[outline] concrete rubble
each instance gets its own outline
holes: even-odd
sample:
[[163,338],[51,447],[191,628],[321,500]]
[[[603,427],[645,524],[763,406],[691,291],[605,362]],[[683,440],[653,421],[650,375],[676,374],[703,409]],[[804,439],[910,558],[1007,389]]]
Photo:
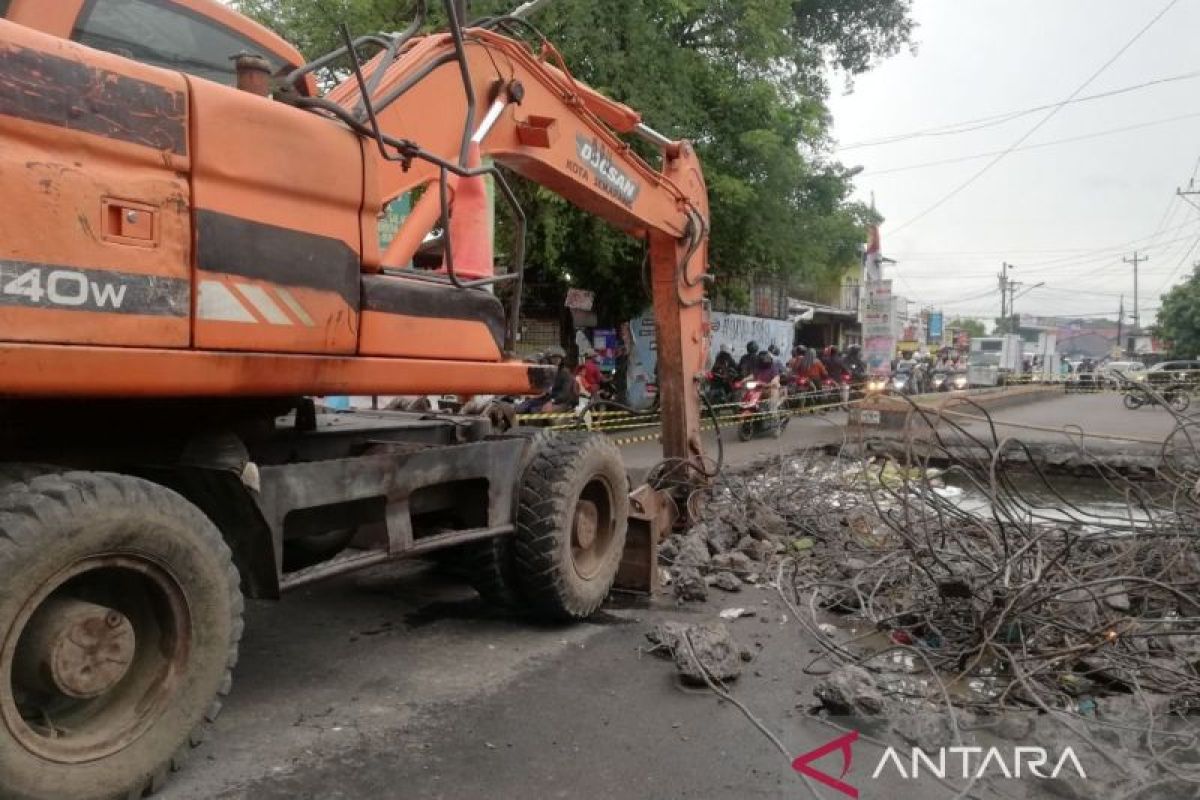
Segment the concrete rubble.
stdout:
[[741,675],[744,656],[725,623],[705,624],[689,624],[665,621],[647,633],[647,638],[654,646],[653,651],[672,658],[682,680],[692,685],[706,685],[705,673],[714,681],[724,682],[734,680]]

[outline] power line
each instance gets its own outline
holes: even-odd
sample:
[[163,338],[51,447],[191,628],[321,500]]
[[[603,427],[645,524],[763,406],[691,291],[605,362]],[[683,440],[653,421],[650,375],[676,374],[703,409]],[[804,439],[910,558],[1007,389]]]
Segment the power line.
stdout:
[[867,170],[866,174],[871,177],[969,161],[989,157],[1050,147],[1103,137],[1156,126],[1183,121],[1200,117],[1200,112],[1188,114],[1070,137],[1011,148],[1005,151],[993,151],[879,170]]
[[889,235],[893,235],[923,219],[966,189],[988,172],[1014,149],[1020,146],[1057,114],[1063,107],[1074,99],[1128,50],[1169,11],[1178,4],[1179,0],[1170,0],[1165,6],[1123,46],[1065,99],[1051,108],[1043,117],[1013,143],[1008,150],[1003,151],[965,181],[914,217],[890,230]]
[[[1056,104],[1046,104],[996,115],[899,134],[839,146],[834,149],[841,152],[850,150],[896,143],[925,137],[955,135],[971,132],[1006,123],[1037,112],[1053,108]],[[1163,78],[1155,79],[1142,83],[1109,91],[1076,98],[1062,105],[1086,102],[1115,96],[1158,85],[1200,77],[1200,70]]]
[[[1022,263],[1022,274],[1044,274],[1050,272],[1073,274],[1080,271],[1117,268],[1120,264],[1120,256],[1131,248],[1146,249],[1151,248],[1160,249],[1179,242],[1192,241],[1195,235],[1194,230],[1188,231],[1185,235],[1169,239],[1158,238],[1164,234],[1184,228],[1194,228],[1200,224],[1200,219],[1194,219],[1159,233],[1114,245],[1083,252],[1068,257]],[[939,254],[922,255],[917,252],[909,252],[904,259],[911,264],[907,271],[910,275],[923,273],[918,265],[923,260],[936,261]],[[955,271],[955,278],[983,278],[994,274],[989,270],[976,271]],[[940,271],[936,274],[944,274],[944,266],[932,268]]]

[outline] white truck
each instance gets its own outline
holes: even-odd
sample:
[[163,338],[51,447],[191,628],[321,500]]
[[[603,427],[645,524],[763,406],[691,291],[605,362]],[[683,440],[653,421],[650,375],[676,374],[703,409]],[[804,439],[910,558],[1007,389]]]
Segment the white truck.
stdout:
[[1021,374],[1022,370],[1023,340],[1019,335],[1011,334],[997,337],[972,338],[968,358],[968,382],[971,387],[991,387],[1004,385],[1010,377]]

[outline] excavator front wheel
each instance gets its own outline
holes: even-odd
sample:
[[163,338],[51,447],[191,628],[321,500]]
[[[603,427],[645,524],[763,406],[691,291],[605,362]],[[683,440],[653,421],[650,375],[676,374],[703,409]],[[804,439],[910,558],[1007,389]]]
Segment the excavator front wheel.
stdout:
[[242,626],[242,598],[228,548],[216,527],[195,506],[166,488],[132,477],[105,473],[68,472],[21,479],[0,489],[0,796],[22,800],[84,800],[137,797],[160,787],[221,708],[220,697],[228,692]]
[[568,433],[534,439],[531,457],[522,476],[514,548],[516,577],[523,600],[540,616],[561,620],[584,619],[596,611],[607,597],[617,573],[626,538],[628,509],[628,482],[619,450],[606,436],[586,433]]

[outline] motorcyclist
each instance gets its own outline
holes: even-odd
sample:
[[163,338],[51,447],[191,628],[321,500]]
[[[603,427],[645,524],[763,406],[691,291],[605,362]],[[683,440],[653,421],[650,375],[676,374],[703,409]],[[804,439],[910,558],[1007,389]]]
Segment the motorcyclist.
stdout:
[[517,414],[532,414],[546,410],[551,404],[568,408],[574,406],[574,380],[570,370],[564,365],[565,353],[560,347],[552,347],[543,353],[537,353],[525,360],[530,363],[551,365],[556,367],[556,373],[550,392],[523,400],[517,407]]
[[822,361],[817,358],[814,350],[802,348],[797,365],[794,370],[794,374],[797,385],[800,389],[813,397],[821,390],[823,381],[827,379],[828,373]]
[[867,367],[861,356],[861,348],[857,345],[852,345],[847,348],[847,353],[844,363],[845,368],[850,374],[854,383],[859,383],[866,379],[867,371]]
[[734,360],[728,345],[720,345],[720,350],[713,363],[712,370],[715,376],[725,379],[735,379],[739,371],[738,365]]
[[758,352],[753,370],[753,379],[765,385],[765,391],[769,399],[771,413],[776,413],[779,409],[781,398],[781,374],[778,364],[769,351]]
[[842,375],[847,371],[836,346],[827,347],[824,363],[826,369],[830,376],[835,380],[840,380]]
[[806,349],[803,345],[796,345],[793,349],[787,365],[787,371],[794,374],[797,373],[802,362]]
[[738,371],[742,377],[748,376],[754,371],[756,363],[756,359],[759,352],[759,347],[756,341],[750,340],[746,346],[746,352],[740,359],[738,363]]
[[727,345],[721,345],[720,351],[714,361],[711,372],[712,377],[708,395],[710,402],[717,404],[729,402],[734,399],[734,386],[741,376],[738,367]]
[[774,343],[769,345],[768,350],[775,362],[781,374],[782,374],[785,365],[781,357],[781,349]]
[[596,396],[604,380],[604,376],[599,366],[599,355],[594,350],[584,352],[584,362],[580,367],[578,373],[578,389],[580,394],[589,397]]
[[550,393],[550,400],[556,410],[570,410],[574,408],[578,400],[575,378],[573,372],[566,363],[564,351],[559,347],[553,347],[548,352],[550,362],[557,369]]

